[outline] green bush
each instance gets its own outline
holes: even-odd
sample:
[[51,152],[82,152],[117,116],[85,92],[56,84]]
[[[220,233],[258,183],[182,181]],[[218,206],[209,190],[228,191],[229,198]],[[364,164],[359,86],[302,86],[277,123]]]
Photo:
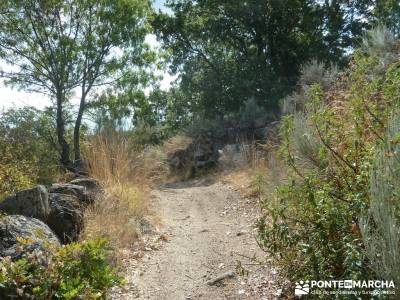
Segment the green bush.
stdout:
[[16,192],[18,190],[30,187],[36,180],[38,174],[35,161],[31,161],[25,158],[23,154],[24,150],[20,145],[12,145],[4,136],[0,136],[0,202],[5,197]]
[[19,162],[17,165],[12,163],[10,164],[4,163],[0,163],[0,201],[7,196],[16,192],[16,191],[30,187],[33,183],[32,177],[34,174],[32,175],[29,163]]
[[328,68],[322,63],[317,61],[318,60],[314,60],[309,63],[304,65],[301,70],[301,75],[297,84],[297,88],[295,92],[282,99],[281,104],[281,109],[284,114],[290,114],[304,109],[307,101],[308,101],[308,97],[307,93],[311,86],[315,84],[319,84],[323,91],[327,91],[335,81],[339,74],[338,67],[334,65]]
[[107,263],[108,248],[106,240],[95,240],[81,243],[73,243],[54,250],[55,252],[53,256],[47,257],[42,253],[34,252],[25,258],[13,262],[7,258],[0,259],[0,268],[2,271],[0,275],[0,299],[6,299],[18,298],[27,299],[92,299],[105,298],[105,293],[112,287],[122,285],[122,279],[117,275],[115,270]]
[[[400,43],[382,50],[373,39],[363,43],[380,49],[380,51],[368,51],[364,47],[355,53],[348,72],[341,77],[329,90],[324,90],[320,84],[311,85],[306,92],[307,99],[301,112],[296,112],[283,118],[281,130],[282,142],[280,153],[285,161],[289,173],[287,183],[277,188],[276,199],[264,199],[263,204],[265,215],[258,223],[260,241],[265,250],[272,256],[282,272],[283,276],[293,282],[303,280],[353,279],[359,280],[384,277],[375,266],[376,257],[365,251],[367,232],[374,236],[375,241],[384,239],[391,232],[381,232],[390,229],[379,226],[379,218],[375,217],[374,231],[364,231],[361,235],[360,224],[369,208],[373,209],[371,201],[375,196],[370,184],[377,158],[376,154],[390,138],[385,135],[391,117],[400,104],[400,72],[398,60],[388,63],[389,51],[398,51]],[[393,248],[382,246],[376,251],[386,251],[385,256],[395,255],[389,251],[398,250],[397,246]],[[388,205],[393,209],[394,203],[399,203],[399,193],[391,193],[392,200]],[[389,185],[390,181],[380,180],[380,185]],[[392,223],[398,233],[398,219]],[[387,63],[386,68],[382,71],[382,62]],[[400,268],[397,262],[392,268]]]
[[30,107],[15,109],[10,109],[6,111],[0,112],[0,197],[7,195],[36,183],[47,184],[52,183],[54,179],[58,174],[58,154],[56,144],[55,129],[52,118],[50,113],[42,112]]

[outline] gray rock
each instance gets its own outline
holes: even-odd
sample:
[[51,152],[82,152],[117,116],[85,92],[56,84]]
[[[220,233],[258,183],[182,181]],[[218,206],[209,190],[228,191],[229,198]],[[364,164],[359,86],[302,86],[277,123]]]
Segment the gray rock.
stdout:
[[86,187],[87,190],[90,191],[100,191],[101,189],[101,187],[99,183],[96,179],[90,178],[86,178],[77,178],[69,182],[71,184]]
[[18,192],[14,195],[10,196],[3,200],[0,204],[0,210],[8,214],[19,215],[23,215],[29,217],[33,217],[45,221],[49,214],[50,210],[48,198],[48,192],[44,186],[39,185],[35,187],[30,189],[24,190]]
[[278,143],[279,141],[279,130],[280,122],[276,121],[272,122],[266,126],[258,128],[254,131],[254,138],[257,140],[264,142],[273,142]]
[[[21,258],[26,253],[36,250],[47,251],[48,245],[51,244],[59,246],[60,244],[56,235],[52,232],[48,226],[38,219],[26,217],[21,215],[8,215],[0,217],[0,256],[4,257],[9,256],[13,259]],[[24,239],[28,241],[28,245],[22,245],[20,241]]]
[[90,203],[94,201],[93,197],[94,195],[89,192],[85,186],[78,185],[74,184],[67,183],[65,184],[54,184],[48,189],[49,193],[53,193],[69,195],[75,196],[79,200],[81,204],[85,205]]
[[50,209],[50,213],[48,218],[47,223],[52,230],[57,234],[61,241],[65,244],[78,239],[80,233],[83,228],[84,221],[83,210],[83,205],[79,202],[78,198],[72,195],[60,194],[54,193],[50,193],[49,196]]
[[89,168],[89,162],[86,160],[85,160],[79,159],[81,160],[77,160],[73,161],[73,168],[75,169],[75,173],[78,175],[88,176]]

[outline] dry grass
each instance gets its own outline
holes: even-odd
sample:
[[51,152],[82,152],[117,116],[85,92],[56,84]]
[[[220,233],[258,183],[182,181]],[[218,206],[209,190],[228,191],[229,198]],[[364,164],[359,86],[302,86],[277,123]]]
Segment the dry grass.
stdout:
[[178,168],[173,167],[169,168],[167,163],[166,166],[166,173],[169,178],[165,178],[165,182],[174,182],[183,181],[188,179],[192,177],[193,173],[194,160],[194,149],[193,145],[191,146],[193,142],[192,138],[186,135],[179,134],[165,141],[160,149],[165,155],[165,161],[169,160],[169,162],[174,161],[173,165],[178,165]]
[[100,237],[104,237],[110,240],[112,246],[117,249],[131,246],[136,240],[138,236],[136,221],[143,217],[147,213],[148,193],[148,185],[146,177],[142,173],[138,163],[140,156],[128,142],[125,138],[116,133],[110,136],[100,136],[93,138],[87,151],[86,156],[89,160],[90,170],[90,175],[98,180],[101,184],[104,190],[104,196],[99,199],[94,206],[88,209],[86,213],[86,225],[85,230],[82,236],[83,239]]
[[240,154],[242,158],[246,165],[247,165],[254,169],[258,167],[259,166],[264,164],[264,157],[265,153],[258,147],[255,141],[245,142],[245,141],[239,144]]
[[222,182],[227,183],[235,189],[239,194],[245,198],[254,198],[257,196],[253,188],[253,183],[252,179],[254,174],[254,170],[250,168],[242,168],[240,169],[231,170],[230,172],[222,174]]
[[179,150],[184,150],[193,142],[192,138],[185,135],[176,135],[165,142],[163,146],[163,149],[167,155],[174,153]]
[[[141,177],[147,181],[147,185],[153,186],[154,184],[158,184],[162,182],[166,181],[169,175],[169,167],[167,161],[167,155],[162,146],[147,146],[141,153],[138,157],[138,160],[136,164],[136,169],[140,171]],[[136,177],[136,182],[138,179]]]
[[[222,175],[222,180],[228,183],[236,189],[243,197],[250,198],[269,199],[269,201],[273,201],[276,187],[282,185],[286,180],[287,176],[285,168],[277,153],[278,145],[274,143],[269,143],[262,145],[257,145],[253,142],[243,142],[238,145],[238,150],[236,150],[235,158]],[[234,155],[231,153],[225,153],[225,155]]]

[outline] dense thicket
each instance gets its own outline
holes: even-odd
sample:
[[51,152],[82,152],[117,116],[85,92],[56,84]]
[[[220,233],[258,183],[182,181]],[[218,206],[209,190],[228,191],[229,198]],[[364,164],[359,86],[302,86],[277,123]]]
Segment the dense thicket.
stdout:
[[[400,2],[396,0],[168,0],[166,11],[154,13],[148,0],[1,0],[0,5],[0,60],[4,68],[0,74],[9,84],[48,95],[53,101],[51,107],[43,112],[31,108],[11,109],[0,114],[0,198],[38,183],[51,184],[56,177],[60,164],[75,172],[73,160],[81,160],[81,142],[88,132],[83,124],[84,114],[91,115],[90,135],[100,134],[100,139],[87,139],[91,175],[100,179],[108,196],[89,218],[87,231],[121,241],[132,215],[139,218],[145,209],[145,198],[136,186],[144,187],[144,178],[157,178],[167,170],[167,148],[146,146],[158,143],[182,129],[198,130],[208,126],[214,128],[250,124],[251,129],[265,129],[267,123],[284,115],[281,130],[281,154],[288,170],[274,197],[265,197],[262,203],[265,214],[258,224],[260,245],[271,254],[283,277],[292,281],[312,279],[375,279],[400,280],[400,233],[399,172],[400,70],[399,66]],[[24,259],[15,263],[2,259],[0,288],[13,291],[21,285],[30,296],[57,297],[69,299],[101,297],[109,287],[119,284],[120,280],[106,262],[106,242],[101,241],[72,245],[57,251],[55,259],[44,268]],[[168,91],[161,90],[156,71],[167,66],[178,79]],[[162,47],[158,56],[144,41],[152,29]],[[178,137],[169,145],[175,152],[182,143],[187,147],[187,138]],[[379,28],[363,40],[366,31],[374,27]],[[71,103],[74,95],[80,99],[78,106]],[[115,227],[102,226],[105,219]],[[131,230],[128,240],[137,233]]]
[[54,116],[50,111],[42,112],[30,107],[16,109],[10,109],[0,113],[0,198],[8,195],[23,188],[26,188],[36,183],[48,184],[54,181],[58,171],[58,161],[59,155],[55,130]]
[[283,119],[281,153],[289,170],[288,176],[273,198],[264,199],[266,217],[259,222],[260,238],[263,246],[274,258],[287,278],[294,282],[299,280],[350,279],[366,280],[373,278],[396,281],[399,277],[399,210],[400,200],[398,192],[399,178],[398,174],[399,112],[400,89],[399,53],[400,45],[399,40],[387,30],[381,28],[374,31],[364,40],[362,48],[357,50],[351,60],[350,68],[332,84],[327,86],[323,77],[316,77],[285,101],[303,100],[301,104]]
[[177,0],[167,2],[168,9],[164,12],[155,13],[152,23],[154,32],[162,44],[162,52],[157,61],[159,66],[169,66],[169,72],[178,76],[178,79],[169,91],[161,91],[154,80],[150,82],[154,89],[148,93],[143,93],[143,81],[138,77],[129,78],[104,93],[95,113],[101,117],[97,119],[100,128],[111,125],[123,128],[144,124],[154,132],[157,137],[153,141],[159,140],[194,122],[199,125],[204,119],[239,121],[246,102],[253,102],[266,113],[265,121],[276,119],[280,113],[280,100],[293,91],[299,78],[301,67],[313,59],[326,66],[335,66],[342,68],[347,64],[349,56],[359,44],[362,36],[370,27],[386,22],[395,31],[399,23],[399,4],[395,1],[380,1],[376,3],[372,0],[354,1],[267,1],[263,0],[241,1],[199,1]]

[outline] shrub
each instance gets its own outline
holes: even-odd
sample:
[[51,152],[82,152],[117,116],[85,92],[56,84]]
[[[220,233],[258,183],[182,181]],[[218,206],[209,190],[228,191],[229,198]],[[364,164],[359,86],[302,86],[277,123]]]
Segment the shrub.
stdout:
[[136,125],[131,131],[130,135],[131,135],[132,142],[136,145],[144,145],[142,146],[158,144],[162,139],[161,127],[157,126],[152,126],[148,124],[144,121],[143,120],[139,120]]
[[168,157],[164,147],[159,145],[155,145],[151,146],[148,146],[142,151],[138,157],[140,172],[150,185],[157,184],[166,180],[169,174]]
[[34,182],[35,174],[28,163],[21,161],[17,164],[0,162],[0,201],[7,196],[16,192],[19,190],[27,188],[31,186]]
[[2,258],[0,261],[0,268],[2,271],[0,275],[0,296],[4,299],[8,299],[17,298],[22,299],[91,299],[104,298],[108,289],[122,284],[122,280],[116,273],[107,261],[108,249],[107,241],[100,239],[81,243],[73,243],[54,250],[54,255],[50,257],[45,257],[43,253],[35,252],[22,259],[13,262],[8,258]]
[[298,82],[296,91],[291,94],[282,100],[282,113],[287,114],[294,113],[298,111],[303,111],[308,100],[308,96],[307,94],[309,89],[312,85],[317,84],[325,91],[331,88],[331,86],[335,81],[339,74],[338,68],[336,66],[332,66],[328,69],[323,63],[313,60],[302,67],[301,74]]
[[239,123],[240,126],[247,126],[251,125],[260,126],[267,124],[275,119],[272,114],[267,112],[264,108],[257,104],[256,98],[251,98],[246,100],[244,104],[239,111],[238,115],[233,117],[232,119],[240,120]]
[[[400,191],[400,138],[399,134],[400,130],[400,113],[396,111],[389,123],[384,145],[377,151],[370,180],[370,193],[371,201],[369,210],[363,216],[361,220],[361,230],[366,251],[370,262],[373,269],[378,276],[385,280],[392,280],[398,284],[400,280],[400,197],[399,199]],[[400,292],[400,287],[397,286],[397,292]]]
[[56,148],[52,143],[56,138],[53,136],[54,130],[51,118],[47,113],[42,112],[30,107],[25,107],[18,109],[10,109],[0,113],[0,197],[30,186],[36,183],[47,184],[51,183],[58,174],[58,156]]
[[369,57],[378,61],[369,72],[372,74],[382,75],[382,72],[384,72],[390,64],[398,60],[398,56],[396,52],[396,48],[398,48],[398,41],[395,35],[390,30],[383,26],[379,26],[368,33],[367,37],[363,39],[361,46],[361,50]]
[[163,145],[163,149],[164,149],[167,155],[169,155],[174,153],[180,150],[185,150],[193,142],[192,138],[186,135],[183,134],[179,134],[165,141]]
[[[387,214],[373,215],[373,227],[364,227],[364,237],[360,231],[360,218],[369,207],[373,212],[381,209],[374,204],[377,183],[371,185],[372,182],[379,182],[379,190],[390,189],[390,181],[377,178],[373,172],[377,159],[376,153],[382,144],[386,144],[391,137],[385,138],[385,129],[390,126],[390,117],[399,105],[400,93],[399,87],[400,73],[397,61],[388,65],[383,72],[373,73],[381,63],[381,57],[388,55],[385,51],[374,55],[362,49],[355,53],[348,74],[343,76],[330,90],[324,90],[319,83],[311,85],[307,90],[305,103],[301,114],[297,112],[283,118],[281,130],[282,142],[280,153],[288,169],[287,183],[278,188],[274,199],[264,199],[263,204],[265,215],[258,223],[260,243],[266,251],[270,253],[280,267],[284,276],[293,282],[301,280],[356,279],[370,279],[379,276],[384,278],[382,271],[376,271],[379,264],[385,264],[386,270],[390,271],[399,266],[388,266],[395,261],[373,261],[380,250],[388,257],[392,257],[392,251],[398,251],[397,244],[387,245],[388,239],[398,232],[398,219],[382,219]],[[392,203],[399,203],[398,194],[392,194],[389,212],[397,206]],[[396,47],[391,47],[389,51],[397,51],[399,42]],[[367,252],[363,251],[366,245],[370,248]],[[377,249],[376,242],[383,242]],[[389,224],[396,226],[388,229]],[[398,276],[391,272],[389,276]],[[385,155],[392,155],[386,151]]]

